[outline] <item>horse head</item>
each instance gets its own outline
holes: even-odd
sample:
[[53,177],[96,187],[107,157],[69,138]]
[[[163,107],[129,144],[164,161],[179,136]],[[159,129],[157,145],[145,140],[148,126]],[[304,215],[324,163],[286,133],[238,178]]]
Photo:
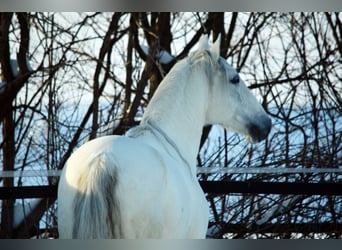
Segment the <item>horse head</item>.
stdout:
[[238,72],[226,62],[226,60],[220,56],[220,35],[210,47],[208,44],[208,36],[201,37],[199,49],[196,53],[202,53],[205,57],[209,58],[211,64],[209,78],[209,97],[206,115],[206,124],[218,124],[228,129],[238,133],[244,135],[249,142],[254,143],[258,142],[266,138],[270,131],[272,122],[261,105],[241,78]]

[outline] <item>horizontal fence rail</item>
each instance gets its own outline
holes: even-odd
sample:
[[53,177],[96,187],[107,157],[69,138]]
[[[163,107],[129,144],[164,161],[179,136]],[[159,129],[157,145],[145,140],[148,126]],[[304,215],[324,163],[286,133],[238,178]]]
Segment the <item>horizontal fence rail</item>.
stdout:
[[[204,192],[218,195],[227,194],[279,194],[324,195],[342,195],[342,183],[290,183],[268,182],[244,182],[236,181],[232,182],[220,181],[200,181],[200,184]],[[57,185],[51,185],[49,186],[32,186],[10,187],[0,187],[0,199],[14,199],[37,198],[57,198]]]
[[[342,168],[304,168],[300,167],[296,168],[273,168],[269,167],[247,168],[238,167],[236,168],[208,167],[197,167],[196,174],[254,174],[252,175],[259,174],[314,174],[323,173],[321,174],[327,173],[325,174],[331,173],[342,174]],[[30,177],[59,177],[62,171],[63,170],[26,170],[22,171],[0,171],[0,178],[7,178]]]
[[221,229],[222,234],[230,233],[243,234],[249,234],[254,231],[257,234],[273,233],[277,234],[284,233],[299,233],[303,234],[314,233],[321,234],[319,233],[333,232],[341,234],[342,230],[342,223],[324,223],[285,223],[287,224],[279,223],[267,223],[260,225],[252,224],[254,225],[248,225],[241,223],[236,224],[228,223],[224,225]]
[[200,181],[201,186],[205,193],[220,194],[240,193],[247,194],[285,194],[318,195],[342,195],[342,183],[301,183],[267,182],[238,181],[231,182],[223,181]]
[[[304,183],[264,182],[250,181],[200,181],[200,185],[205,193],[220,195],[225,194],[280,194],[321,195],[342,195],[342,183]],[[260,174],[268,174],[321,173],[342,173],[342,168],[270,168],[266,167],[256,168],[218,168],[198,167],[197,170],[198,174],[251,174],[255,175]],[[57,198],[57,185],[51,186],[31,186],[9,187],[0,187],[0,200],[5,199],[45,198]],[[0,171],[0,181],[2,178],[43,177],[59,177],[61,173],[61,170],[27,170],[23,171]]]

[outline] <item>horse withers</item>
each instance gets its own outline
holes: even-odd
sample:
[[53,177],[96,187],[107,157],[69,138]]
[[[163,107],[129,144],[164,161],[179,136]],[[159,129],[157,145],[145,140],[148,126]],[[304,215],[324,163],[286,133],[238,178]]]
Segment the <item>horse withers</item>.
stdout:
[[58,226],[60,238],[205,238],[209,219],[209,209],[207,201],[196,177],[196,157],[198,153],[203,125],[217,124],[243,135],[252,143],[262,140],[267,136],[271,128],[271,120],[235,70],[219,54],[220,38],[210,47],[207,36],[203,36],[200,41],[199,49],[177,63],[165,77],[156,91],[149,104],[139,126],[130,129],[125,136],[106,136],[84,143],[68,160],[61,176],[58,191]]

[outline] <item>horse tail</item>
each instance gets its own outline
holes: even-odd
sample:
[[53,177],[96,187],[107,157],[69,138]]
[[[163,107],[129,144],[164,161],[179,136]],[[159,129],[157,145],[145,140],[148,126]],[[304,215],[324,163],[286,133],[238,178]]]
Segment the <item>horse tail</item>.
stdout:
[[74,216],[72,234],[73,238],[87,239],[112,238],[121,238],[121,232],[120,211],[119,202],[116,194],[118,183],[118,175],[116,165],[103,152],[92,159],[88,166],[89,168],[80,175],[78,182],[78,191],[73,202],[73,212]]

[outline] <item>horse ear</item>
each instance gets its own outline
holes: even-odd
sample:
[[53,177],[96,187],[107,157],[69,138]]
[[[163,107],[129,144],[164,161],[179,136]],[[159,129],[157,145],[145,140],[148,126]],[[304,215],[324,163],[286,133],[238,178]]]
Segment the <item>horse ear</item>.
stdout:
[[212,45],[211,47],[211,51],[215,60],[217,61],[219,59],[220,55],[220,50],[221,38],[221,34],[219,34],[216,40]]
[[209,47],[208,36],[204,34],[200,37],[199,42],[199,46],[197,47],[201,50],[209,50]]

